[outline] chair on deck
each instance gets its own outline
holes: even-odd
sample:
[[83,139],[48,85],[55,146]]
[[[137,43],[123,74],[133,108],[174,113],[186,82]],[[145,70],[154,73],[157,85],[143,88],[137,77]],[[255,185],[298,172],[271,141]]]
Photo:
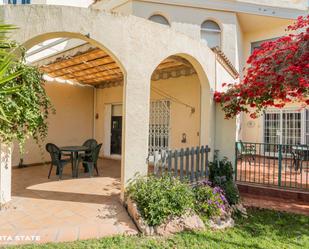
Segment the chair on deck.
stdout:
[[251,158],[254,162],[255,160],[256,149],[255,145],[252,144],[248,145],[244,145],[244,144],[240,139],[238,143],[237,141],[237,145],[238,157],[240,159],[242,159],[247,157],[250,165],[251,165]]
[[99,156],[100,150],[102,146],[102,144],[98,144],[95,148],[91,150],[91,154],[89,156],[85,157],[80,156],[78,160],[80,161],[78,162],[82,161],[84,168],[85,166],[88,171],[91,178],[93,175],[93,169],[95,169],[97,173],[98,176],[99,174],[97,163]]
[[83,146],[85,146],[89,148],[89,149],[90,150],[86,151],[85,155],[89,155],[91,154],[91,150],[93,150],[97,145],[98,144],[96,140],[94,139],[90,139],[86,140],[83,144]]
[[[97,142],[95,139],[90,139],[86,140],[83,144],[83,146],[90,148],[88,149],[90,150],[85,151],[85,153],[80,156],[82,157],[84,161],[85,160],[89,159],[91,157],[92,149],[93,151],[96,147],[98,143]],[[84,172],[87,173],[88,171],[87,165],[83,164],[84,168]]]
[[71,162],[71,159],[61,159],[62,154],[60,150],[56,145],[51,143],[47,143],[46,145],[46,149],[49,153],[51,157],[51,164],[48,176],[48,180],[49,179],[52,171],[53,166],[56,166],[57,168],[57,172],[59,176],[59,180],[63,179],[62,178],[63,169],[65,165]]
[[308,161],[309,161],[309,149],[308,145],[298,145],[292,147],[292,153],[291,151],[292,156],[293,164],[295,171],[298,171],[300,168],[300,173],[302,173],[303,166],[303,162]]

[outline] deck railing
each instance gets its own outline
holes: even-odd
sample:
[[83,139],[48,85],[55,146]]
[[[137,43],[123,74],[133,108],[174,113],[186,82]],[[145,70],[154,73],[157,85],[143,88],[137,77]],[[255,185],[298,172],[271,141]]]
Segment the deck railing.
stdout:
[[278,144],[258,143],[236,142],[235,149],[236,158],[235,167],[235,177],[236,181],[257,184],[265,185],[283,188],[291,188],[305,190],[309,191],[309,145],[288,145]]
[[210,148],[207,146],[200,146],[196,147],[174,150],[162,151],[155,151],[153,155],[153,168],[154,174],[159,175],[165,173],[169,173],[177,177],[180,177],[181,180],[186,179],[192,182],[208,178],[209,172],[209,156]]

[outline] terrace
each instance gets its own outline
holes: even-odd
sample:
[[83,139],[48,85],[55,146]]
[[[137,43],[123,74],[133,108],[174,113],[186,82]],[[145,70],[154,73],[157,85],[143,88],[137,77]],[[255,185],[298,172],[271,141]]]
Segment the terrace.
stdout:
[[40,243],[49,242],[71,241],[81,239],[97,238],[107,236],[125,234],[137,234],[136,228],[120,201],[120,161],[112,160],[100,160],[98,164],[101,176],[90,178],[80,170],[80,179],[72,179],[71,175],[70,166],[63,172],[63,181],[58,181],[58,176],[52,176],[51,179],[47,179],[49,164],[44,165],[13,169],[12,201],[0,211],[0,232],[1,236],[10,235],[40,236]]

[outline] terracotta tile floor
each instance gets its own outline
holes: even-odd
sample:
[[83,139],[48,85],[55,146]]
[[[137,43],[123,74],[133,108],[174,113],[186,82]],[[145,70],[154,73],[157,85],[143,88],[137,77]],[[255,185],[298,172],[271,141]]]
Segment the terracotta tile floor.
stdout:
[[300,201],[285,199],[275,197],[261,196],[250,194],[248,194],[242,193],[241,196],[243,200],[244,205],[246,206],[253,207],[257,207],[276,210],[279,211],[284,211],[294,213],[309,215],[309,203]]
[[[136,234],[137,230],[120,201],[120,161],[110,160],[99,160],[99,166],[100,176],[91,178],[84,174],[80,166],[80,179],[71,179],[71,167],[66,167],[62,181],[58,181],[53,170],[51,180],[47,179],[49,165],[35,166],[19,169],[13,169],[12,184],[12,193],[13,197],[11,203],[0,211],[0,236],[31,235],[41,237],[39,243],[51,242],[68,241],[83,239],[95,238],[119,234]],[[0,244],[8,243],[0,240]],[[16,241],[11,243],[25,243]]]
[[[248,159],[244,160],[238,160],[237,169],[237,179],[242,182],[260,183],[270,185],[278,185],[279,175],[278,160],[272,158],[262,157],[256,156],[254,161],[249,164]],[[283,159],[282,163],[281,176],[281,186],[292,188],[309,189],[309,161],[303,161],[303,171],[295,170],[292,159]]]

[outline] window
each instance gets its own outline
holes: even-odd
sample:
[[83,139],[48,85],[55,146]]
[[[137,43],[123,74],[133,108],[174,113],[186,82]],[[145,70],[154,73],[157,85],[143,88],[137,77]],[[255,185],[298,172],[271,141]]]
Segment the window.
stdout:
[[30,4],[31,2],[31,0],[7,0],[5,1],[4,2],[4,3],[11,4]]
[[251,44],[251,54],[254,50],[255,49],[260,47],[262,43],[269,41],[273,41],[279,38],[280,37],[276,37],[276,38],[267,39],[259,41],[253,42]]
[[165,25],[170,26],[169,22],[164,16],[160,15],[153,15],[148,19],[151,21]]
[[210,48],[217,47],[221,48],[221,29],[219,25],[216,22],[208,20],[201,24],[201,39],[207,42],[207,43]]
[[287,145],[304,144],[309,144],[309,109],[301,110],[287,110],[270,110],[265,113],[264,118],[264,143],[271,144],[283,144]]
[[157,101],[152,101],[150,105],[150,112],[149,135],[149,154],[153,154],[154,151],[158,151],[167,150],[169,147],[170,122],[170,101],[166,100],[161,100]]

